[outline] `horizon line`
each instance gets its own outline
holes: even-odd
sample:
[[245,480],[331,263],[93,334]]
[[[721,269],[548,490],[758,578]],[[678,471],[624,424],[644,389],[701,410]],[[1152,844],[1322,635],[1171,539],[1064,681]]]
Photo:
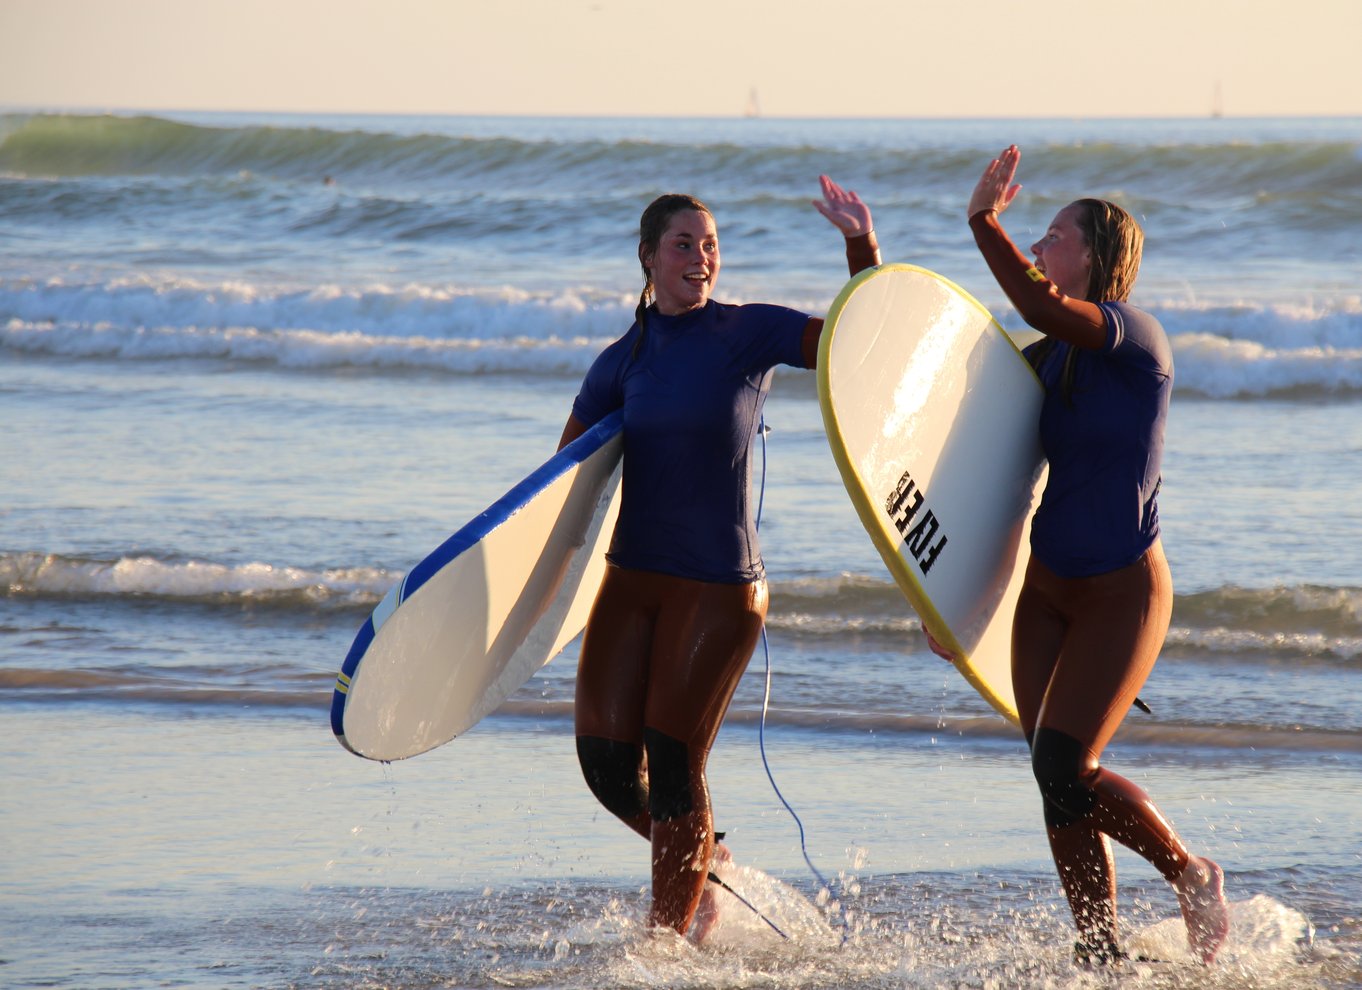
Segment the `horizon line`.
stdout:
[[121,115],[126,114],[217,114],[287,116],[378,117],[442,117],[495,119],[499,118],[589,120],[735,120],[758,122],[765,120],[788,122],[805,121],[888,121],[973,122],[996,121],[1166,120],[1187,121],[1299,119],[1304,120],[1333,120],[1362,119],[1362,113],[1285,112],[1281,113],[1231,113],[1227,112],[1095,114],[934,114],[904,115],[852,114],[748,114],[740,111],[722,114],[643,113],[609,112],[592,113],[574,112],[414,110],[365,110],[150,106],[75,104],[0,104],[0,113]]

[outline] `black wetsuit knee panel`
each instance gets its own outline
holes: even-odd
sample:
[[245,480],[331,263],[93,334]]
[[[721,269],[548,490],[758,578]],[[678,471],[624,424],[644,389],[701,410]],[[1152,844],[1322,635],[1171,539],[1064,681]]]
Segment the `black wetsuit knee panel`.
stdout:
[[1061,827],[1080,820],[1092,811],[1099,798],[1088,781],[1096,770],[1086,748],[1077,739],[1052,729],[1039,728],[1031,740],[1032,769],[1046,804],[1045,813],[1047,825]]
[[593,736],[579,736],[576,740],[579,762],[589,788],[605,808],[620,819],[627,821],[634,819],[648,809],[648,788],[643,777],[643,752],[637,745]]
[[670,821],[690,813],[694,807],[694,798],[692,793],[688,746],[682,741],[651,728],[645,728],[644,737],[647,754],[649,781],[649,810],[653,821]]

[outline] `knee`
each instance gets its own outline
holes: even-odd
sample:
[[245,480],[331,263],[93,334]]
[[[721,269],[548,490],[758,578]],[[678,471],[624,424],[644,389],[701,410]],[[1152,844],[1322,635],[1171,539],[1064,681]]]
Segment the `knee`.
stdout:
[[590,790],[605,808],[620,819],[627,821],[637,818],[647,809],[648,791],[643,778],[643,754],[641,748],[633,744],[592,736],[578,736],[576,742],[579,762]]
[[1062,826],[1080,820],[1092,811],[1099,797],[1090,784],[1098,769],[1097,762],[1077,739],[1052,729],[1040,728],[1031,741],[1032,769],[1046,804],[1046,821],[1050,826]]
[[687,743],[651,728],[646,728],[644,734],[648,764],[649,792],[649,811],[653,820],[664,822],[685,816],[695,809],[695,799],[691,768],[691,755]]

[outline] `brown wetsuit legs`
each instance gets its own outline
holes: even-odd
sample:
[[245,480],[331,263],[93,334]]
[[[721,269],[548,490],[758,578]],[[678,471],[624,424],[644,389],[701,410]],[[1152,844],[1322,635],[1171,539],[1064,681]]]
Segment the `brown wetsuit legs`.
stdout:
[[1013,628],[1013,681],[1021,723],[1032,752],[1032,766],[1043,796],[1047,830],[1059,874],[1083,940],[1097,950],[1114,949],[1116,936],[1115,881],[1107,835],[1145,857],[1171,882],[1188,863],[1188,852],[1175,831],[1144,792],[1132,782],[1100,766],[1101,756],[1155,664],[1172,614],[1172,585],[1161,545],[1156,543],[1138,562],[1116,571],[1083,579],[1063,579],[1032,558],[1017,608]]
[[652,844],[653,906],[649,922],[686,932],[701,894],[713,848],[713,823],[705,771],[708,755],[730,700],[760,634],[768,602],[765,581],[748,584],[716,584],[610,566],[589,620],[578,669],[575,715],[579,757],[589,785],[603,805]]

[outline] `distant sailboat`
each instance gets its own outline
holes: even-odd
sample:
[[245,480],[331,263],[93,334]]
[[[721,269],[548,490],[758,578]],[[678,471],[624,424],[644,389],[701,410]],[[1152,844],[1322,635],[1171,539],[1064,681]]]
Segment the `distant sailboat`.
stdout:
[[1213,118],[1219,118],[1223,117],[1223,102],[1221,84],[1219,80],[1217,80],[1214,87],[1210,116]]
[[755,118],[761,116],[759,101],[756,87],[752,87],[750,91],[744,115],[749,118]]

